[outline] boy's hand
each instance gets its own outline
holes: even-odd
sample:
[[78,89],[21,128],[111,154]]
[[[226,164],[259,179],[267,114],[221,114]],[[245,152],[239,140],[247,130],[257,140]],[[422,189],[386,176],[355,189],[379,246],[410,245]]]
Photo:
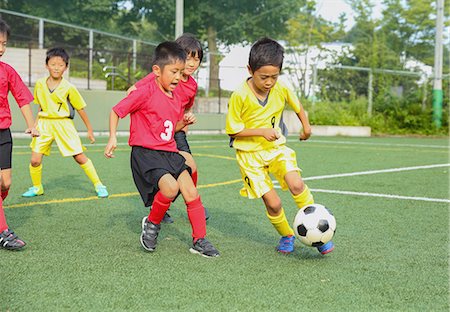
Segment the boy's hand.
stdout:
[[300,135],[299,140],[306,140],[310,138],[311,134],[311,128],[305,128],[301,131]]
[[184,121],[185,125],[189,125],[194,123],[196,122],[196,118],[194,114],[190,112],[189,112],[185,114],[184,113],[183,123]]
[[136,86],[134,85],[133,85],[128,89],[126,90],[128,96],[132,91],[137,90]]
[[117,140],[116,138],[112,138],[110,137],[106,147],[105,148],[104,154],[106,158],[113,158],[115,157],[113,153],[114,151],[117,147]]
[[34,127],[30,127],[32,128],[27,128],[25,131],[26,134],[31,134],[32,137],[36,137],[40,136],[40,134],[38,130]]
[[92,130],[88,130],[87,135],[89,140],[91,144],[95,143],[95,138]]
[[268,129],[264,129],[263,135],[266,140],[271,142],[276,140],[281,137],[281,135],[278,130],[277,130],[273,128],[266,128]]

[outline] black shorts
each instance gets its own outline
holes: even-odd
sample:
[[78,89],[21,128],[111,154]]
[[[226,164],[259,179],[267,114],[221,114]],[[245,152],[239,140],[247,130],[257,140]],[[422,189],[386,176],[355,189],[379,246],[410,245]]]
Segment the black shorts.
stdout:
[[13,147],[11,132],[9,128],[7,129],[0,129],[0,169],[10,169],[12,166],[12,145]]
[[175,133],[174,138],[176,142],[178,150],[186,152],[190,154],[192,154],[190,147],[187,141],[186,134],[184,131],[180,131]]
[[189,167],[185,163],[184,157],[178,153],[165,151],[153,150],[133,145],[131,153],[131,168],[134,181],[146,208],[152,205],[154,198],[159,189],[158,184],[159,181],[162,176],[169,173],[177,180],[179,176],[185,169],[189,171]]

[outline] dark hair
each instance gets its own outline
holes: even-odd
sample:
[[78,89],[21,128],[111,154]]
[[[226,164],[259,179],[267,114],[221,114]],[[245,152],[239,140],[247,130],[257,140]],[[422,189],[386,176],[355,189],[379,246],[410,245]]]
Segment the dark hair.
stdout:
[[154,52],[152,61],[152,65],[158,65],[163,71],[164,66],[175,63],[177,61],[181,61],[186,62],[186,53],[182,47],[177,43],[173,41],[166,41],[159,44],[156,48]]
[[7,36],[8,39],[10,35],[10,28],[8,24],[2,19],[0,17],[0,33],[8,35]]
[[251,48],[249,58],[249,65],[250,69],[254,72],[263,66],[270,65],[278,67],[282,69],[284,54],[284,48],[277,42],[269,38],[265,37],[255,42]]
[[175,42],[176,42],[184,49],[188,56],[190,56],[195,57],[197,54],[201,62],[203,58],[203,50],[200,41],[196,39],[194,35],[189,33],[185,33],[181,35],[181,36],[177,38]]
[[48,64],[48,62],[51,58],[56,57],[61,57],[64,61],[66,63],[66,67],[69,63],[69,60],[70,58],[68,54],[65,50],[64,48],[60,48],[56,47],[57,48],[54,48],[47,50],[46,57],[46,64]]

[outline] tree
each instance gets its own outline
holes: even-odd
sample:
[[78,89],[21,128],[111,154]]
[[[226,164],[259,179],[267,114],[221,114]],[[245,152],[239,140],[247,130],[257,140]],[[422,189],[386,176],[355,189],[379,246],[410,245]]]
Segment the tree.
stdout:
[[[210,89],[216,89],[218,78],[218,48],[220,44],[228,45],[238,43],[247,43],[252,42],[261,37],[267,36],[283,40],[286,32],[286,20],[295,15],[299,8],[306,1],[300,0],[286,0],[281,2],[277,0],[263,0],[245,1],[231,0],[225,1],[203,0],[184,1],[184,30],[194,34],[207,43],[207,50],[210,56]],[[175,23],[175,1],[158,0],[154,1],[133,0],[130,13],[141,18],[157,23],[159,32],[166,38],[173,38]]]

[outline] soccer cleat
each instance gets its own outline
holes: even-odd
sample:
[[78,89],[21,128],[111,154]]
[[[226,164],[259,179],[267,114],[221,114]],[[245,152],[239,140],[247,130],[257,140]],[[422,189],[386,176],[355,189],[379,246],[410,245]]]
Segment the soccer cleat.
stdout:
[[197,239],[197,240],[190,249],[190,252],[196,254],[203,255],[201,256],[209,258],[214,257],[218,257],[220,254],[218,250],[206,239],[204,238],[199,238],[201,239]]
[[175,223],[174,222],[174,221],[170,215],[166,212],[162,220],[162,222],[169,224]]
[[293,235],[289,236],[282,236],[277,247],[277,251],[281,253],[288,254],[294,251],[294,246],[295,236]]
[[95,189],[97,194],[99,198],[105,198],[109,196],[109,194],[105,185],[100,184],[95,187]]
[[142,231],[140,239],[141,244],[145,250],[152,252],[156,249],[157,242],[157,238],[160,230],[160,225],[158,224],[154,224],[148,220],[147,216],[143,218],[142,223]]
[[42,186],[38,187],[32,186],[26,192],[21,195],[24,197],[32,197],[39,196],[44,194],[44,191]]
[[204,208],[205,212],[205,220],[208,221],[210,217],[208,210],[205,206]]
[[317,247],[318,251],[323,255],[327,254],[333,251],[334,249],[334,243],[331,241],[330,241],[325,244],[319,247]]
[[18,236],[12,231],[12,230],[8,229],[0,233],[0,247],[3,248],[10,250],[16,250],[20,249],[26,245],[25,241],[20,240]]

